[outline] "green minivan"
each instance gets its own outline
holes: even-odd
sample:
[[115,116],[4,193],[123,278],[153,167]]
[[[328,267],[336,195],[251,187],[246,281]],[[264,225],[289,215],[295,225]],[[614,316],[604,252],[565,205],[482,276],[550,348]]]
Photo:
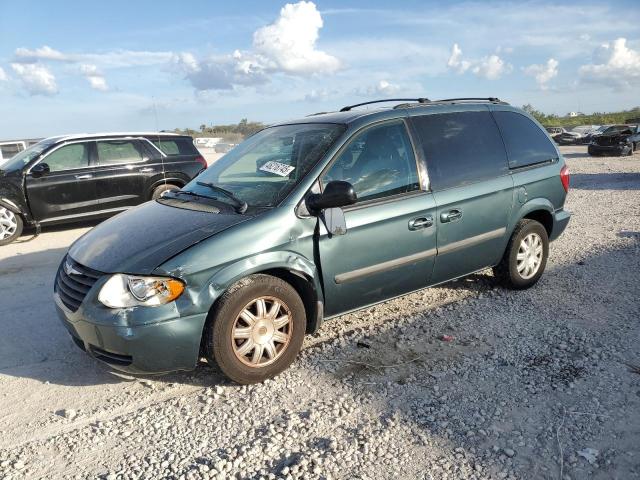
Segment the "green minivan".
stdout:
[[244,141],[181,189],[131,209],[99,225],[74,242],[56,275],[54,299],[60,317],[78,347],[114,368],[133,373],[154,373],[193,369],[203,356],[238,383],[260,382],[283,371],[295,360],[306,334],[316,332],[324,320],[491,267],[497,280],[509,288],[524,289],[536,284],[545,269],[550,241],[561,235],[571,216],[563,207],[569,186],[569,172],[561,155],[545,131],[530,115],[497,99],[397,99],[395,107],[362,109],[360,104],[267,127]]

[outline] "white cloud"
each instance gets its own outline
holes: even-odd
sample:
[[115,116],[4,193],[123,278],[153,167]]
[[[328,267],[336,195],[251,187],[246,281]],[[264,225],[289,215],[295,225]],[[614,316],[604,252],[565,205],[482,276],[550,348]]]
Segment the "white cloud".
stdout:
[[459,73],[463,73],[470,68],[471,65],[470,62],[462,59],[462,51],[456,42],[453,44],[451,55],[447,63],[447,67]]
[[213,90],[230,90],[237,86],[259,85],[268,82],[270,74],[282,73],[290,75],[303,76],[332,73],[340,68],[340,60],[318,49],[316,45],[323,23],[322,18],[314,3],[302,1],[294,4],[287,4],[282,8],[276,21],[255,31],[253,35],[253,49],[249,51],[235,51],[231,54],[199,59],[189,52],[174,54],[171,59],[174,69],[183,74],[198,91]]
[[640,52],[632,49],[627,46],[625,38],[618,38],[614,42],[602,44],[594,54],[594,63],[581,66],[579,69],[579,74],[582,80],[589,82],[600,83],[613,86],[626,88],[640,84]]
[[106,80],[104,76],[98,69],[96,66],[97,65],[87,64],[80,65],[80,70],[87,80],[92,88],[96,90],[103,91],[108,91],[108,86]]
[[15,51],[16,62],[25,63],[34,63],[40,60],[69,61],[73,61],[70,56],[65,54],[46,45],[42,47],[34,49],[22,48],[17,48]]
[[533,64],[528,66],[523,69],[525,75],[534,77],[540,89],[545,90],[548,88],[548,82],[558,74],[558,68],[559,62],[553,58],[551,58],[544,64]]
[[276,64],[276,68],[286,72],[297,74],[332,73],[339,69],[340,63],[338,59],[316,48],[319,32],[323,25],[323,21],[320,13],[313,2],[302,1],[295,4],[287,4],[281,9],[279,18],[273,23],[257,30],[253,36],[253,45],[256,52]]
[[464,60],[462,51],[458,44],[454,43],[447,65],[448,68],[460,74],[462,74],[469,70],[473,72],[477,76],[491,80],[499,79],[503,75],[512,72],[512,66],[499,57],[496,53],[477,60]]
[[0,81],[7,81],[8,79],[7,75],[3,68],[1,66],[0,69]]
[[12,63],[11,66],[15,73],[17,74],[26,90],[32,95],[55,95],[58,91],[55,76],[45,66],[38,64],[28,64]]
[[473,73],[480,77],[490,80],[494,80],[499,79],[502,75],[510,73],[512,70],[512,66],[501,59],[498,55],[492,54],[492,55],[484,57],[480,60],[477,63],[472,69]]

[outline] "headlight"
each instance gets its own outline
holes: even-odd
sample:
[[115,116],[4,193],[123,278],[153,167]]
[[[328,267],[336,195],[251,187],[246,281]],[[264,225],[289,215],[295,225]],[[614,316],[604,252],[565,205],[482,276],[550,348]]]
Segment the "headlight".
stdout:
[[124,308],[138,306],[156,306],[168,303],[178,298],[184,292],[184,283],[176,279],[165,277],[148,277],[119,274],[115,274],[106,282],[100,291],[98,298],[101,303],[110,308]]

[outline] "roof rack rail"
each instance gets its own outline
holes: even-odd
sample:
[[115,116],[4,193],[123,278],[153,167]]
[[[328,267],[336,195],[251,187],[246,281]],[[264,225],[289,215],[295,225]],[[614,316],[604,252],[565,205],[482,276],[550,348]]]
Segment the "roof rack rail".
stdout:
[[509,103],[503,101],[496,97],[461,97],[459,98],[455,98],[435,100],[429,103],[446,103],[451,102],[449,103],[462,102],[472,102],[483,101],[492,103],[507,104]]
[[391,99],[386,99],[370,101],[346,106],[340,109],[340,112],[346,112],[356,107],[372,104],[378,103],[400,101],[405,102],[410,101],[414,101],[422,104],[432,102],[427,98],[393,98]]

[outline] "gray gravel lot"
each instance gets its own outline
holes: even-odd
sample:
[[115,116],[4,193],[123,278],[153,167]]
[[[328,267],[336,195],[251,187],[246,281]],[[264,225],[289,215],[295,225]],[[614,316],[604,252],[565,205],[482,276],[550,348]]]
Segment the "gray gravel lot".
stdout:
[[255,478],[584,479],[640,479],[640,290],[637,273],[640,269],[640,156],[617,158],[588,158],[585,147],[562,147],[573,175],[567,207],[574,215],[565,234],[551,245],[548,268],[537,287],[518,293],[495,287],[489,271],[326,322],[318,334],[308,338],[300,358],[287,372],[263,384],[243,387],[228,383],[215,368],[204,365],[193,372],[146,378],[117,375],[76,349],[55,316],[51,296],[54,272],[68,245],[89,227],[48,230],[35,239],[0,248],[0,415],[0,478]]

